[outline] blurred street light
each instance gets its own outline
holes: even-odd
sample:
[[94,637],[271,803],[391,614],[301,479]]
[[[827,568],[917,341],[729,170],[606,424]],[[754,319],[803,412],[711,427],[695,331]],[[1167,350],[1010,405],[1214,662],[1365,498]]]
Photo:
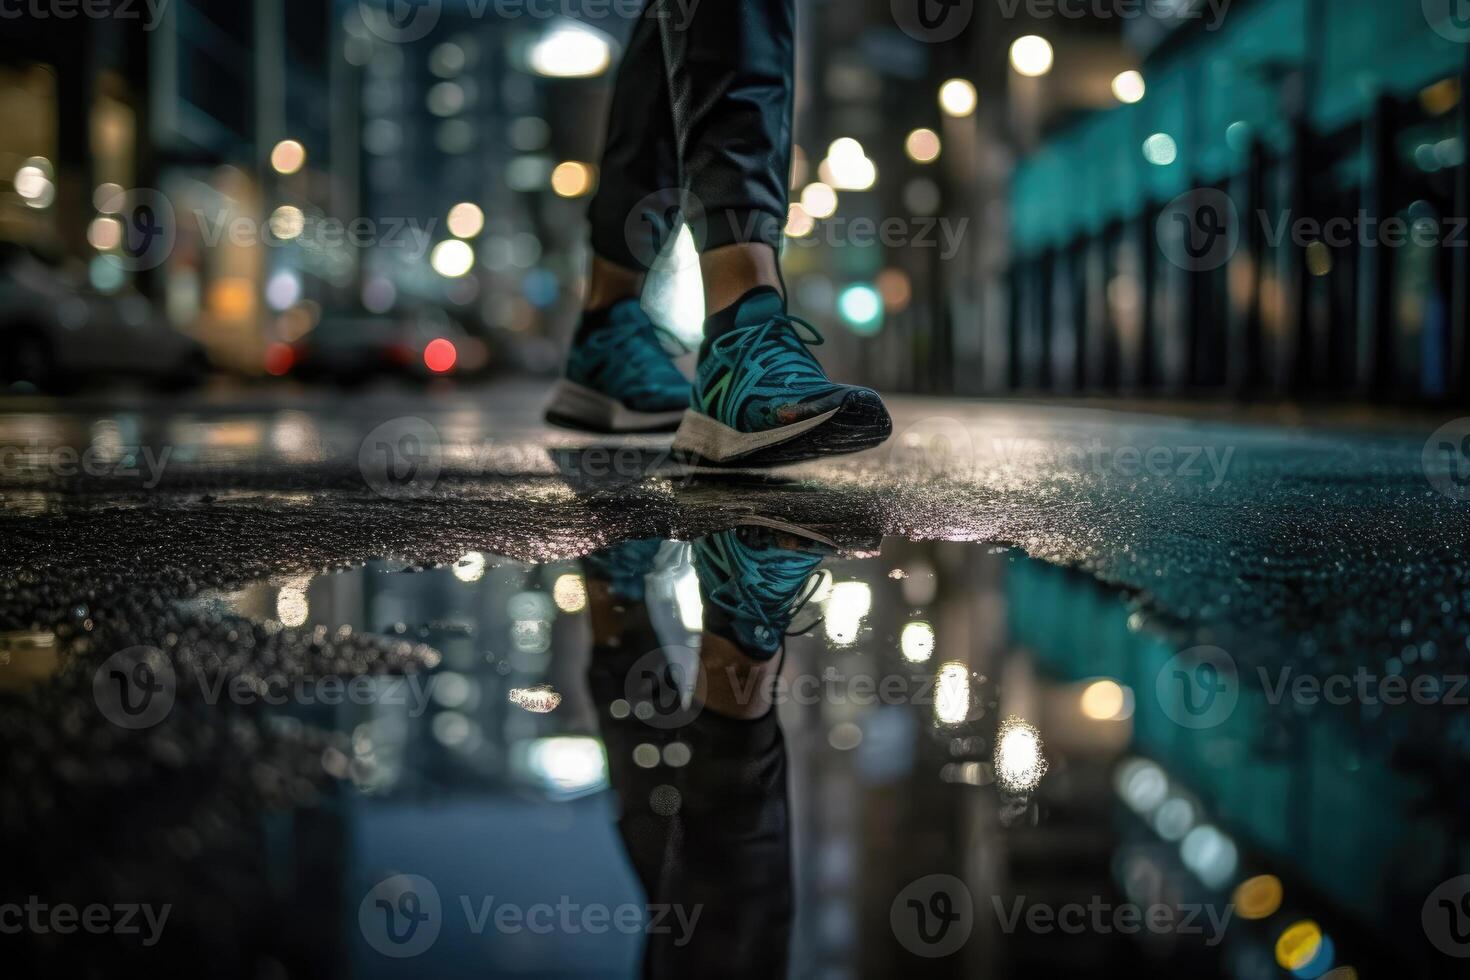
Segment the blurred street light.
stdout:
[[969,117],[975,111],[978,99],[976,89],[972,83],[964,79],[950,79],[942,84],[939,91],[939,100],[941,108],[947,115],[957,118]]
[[298,173],[305,164],[307,155],[304,147],[299,141],[288,139],[277,143],[271,153],[270,160],[272,168],[279,174],[288,176]]
[[905,150],[908,157],[916,163],[927,164],[937,160],[941,152],[941,142],[937,133],[927,128],[919,128],[912,131],[905,140]]
[[606,37],[599,32],[579,24],[569,22],[552,29],[532,45],[530,56],[530,64],[533,71],[542,76],[556,78],[585,78],[599,76],[608,69],[612,61],[611,46]]
[[457,239],[450,239],[437,244],[431,254],[431,265],[438,274],[446,278],[456,278],[463,277],[472,269],[475,259],[475,253],[471,246],[465,242]]
[[1135,70],[1127,70],[1116,76],[1111,83],[1112,92],[1119,101],[1126,104],[1134,104],[1142,100],[1146,93],[1146,85],[1142,74]]
[[876,166],[866,155],[864,149],[857,140],[844,137],[833,142],[829,148],[828,155],[821,165],[820,176],[836,190],[863,191],[873,187],[877,178]]
[[584,196],[592,190],[594,169],[588,164],[575,161],[567,161],[558,165],[552,172],[550,180],[553,191],[559,196],[566,198],[576,198]]
[[785,232],[786,236],[792,238],[802,238],[811,234],[815,226],[815,221],[800,203],[792,203],[789,208]]
[[472,238],[480,234],[484,226],[484,214],[481,208],[470,202],[462,202],[453,206],[448,213],[447,220],[447,225],[451,233],[459,238]]
[[1054,63],[1054,52],[1051,44],[1045,39],[1036,35],[1028,35],[1017,39],[1010,48],[1010,57],[1011,65],[1017,73],[1027,77],[1040,77],[1050,72]]
[[808,215],[816,219],[825,219],[831,217],[837,209],[837,195],[833,188],[822,182],[815,182],[808,185],[802,192],[800,200],[801,205]]
[[1172,164],[1177,160],[1178,152],[1177,144],[1173,137],[1166,133],[1155,133],[1146,139],[1143,145],[1143,155],[1148,162],[1157,166],[1167,166]]

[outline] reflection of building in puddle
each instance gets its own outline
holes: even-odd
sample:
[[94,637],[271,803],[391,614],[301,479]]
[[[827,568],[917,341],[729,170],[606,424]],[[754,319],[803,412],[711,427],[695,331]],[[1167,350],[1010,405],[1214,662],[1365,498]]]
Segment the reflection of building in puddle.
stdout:
[[60,665],[56,634],[48,631],[14,631],[0,633],[0,690],[20,690],[28,688],[53,676]]

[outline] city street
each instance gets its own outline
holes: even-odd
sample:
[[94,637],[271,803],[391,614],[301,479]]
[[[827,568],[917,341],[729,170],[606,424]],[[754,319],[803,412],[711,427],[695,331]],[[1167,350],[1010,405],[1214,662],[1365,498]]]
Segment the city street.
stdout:
[[[844,930],[884,922],[909,889],[960,888],[967,945],[938,970],[1037,972],[1100,957],[1124,966],[1142,955],[1116,917],[1056,945],[1043,927],[1007,928],[1012,902],[1087,905],[1111,872],[1127,900],[1200,915],[1203,943],[1182,928],[1147,955],[1211,976],[1225,957],[1273,955],[1241,910],[1276,887],[1357,966],[1412,962],[1416,975],[1441,976],[1458,939],[1420,924],[1419,907],[1448,874],[1464,813],[1465,696],[1469,523],[1449,492],[1452,460],[1425,472],[1424,445],[1442,419],[1295,422],[1025,403],[898,399],[890,445],[854,458],[770,473],[692,474],[672,464],[656,436],[600,440],[542,426],[537,385],[519,382],[454,392],[228,393],[55,402],[11,398],[0,407],[6,564],[0,598],[4,833],[31,842],[14,883],[46,882],[50,899],[172,907],[167,943],[124,946],[99,935],[34,946],[35,969],[94,965],[103,954],[162,968],[233,948],[219,975],[326,970],[347,959],[369,977],[388,970],[369,891],[410,870],[434,883],[441,931],[424,954],[435,976],[476,976],[533,962],[553,976],[633,968],[639,950],[561,927],[555,938],[486,923],[468,914],[485,895],[530,906],[636,900],[602,788],[646,785],[653,819],[710,805],[700,774],[720,753],[657,714],[628,716],[638,670],[587,651],[591,572],[634,542],[664,539],[645,581],[659,665],[695,655],[701,611],[684,543],[753,522],[798,529],[833,545],[810,634],[792,639],[778,709],[790,756],[796,921],[790,942],[794,975],[855,955]],[[864,970],[934,954],[896,919],[864,947]],[[979,843],[945,830],[961,812],[1010,855],[1010,879],[977,869]],[[111,692],[114,673],[167,693],[162,710]],[[730,893],[736,909],[763,908],[774,885],[757,879]],[[884,813],[889,830],[850,821],[859,796]],[[1027,765],[1012,773],[1013,715],[1023,717]],[[1207,923],[1220,910],[1238,917],[1222,947]],[[1119,800],[1141,817],[1098,835]],[[1234,891],[1229,908],[1209,905],[1197,882]],[[362,928],[342,931],[362,899]]]

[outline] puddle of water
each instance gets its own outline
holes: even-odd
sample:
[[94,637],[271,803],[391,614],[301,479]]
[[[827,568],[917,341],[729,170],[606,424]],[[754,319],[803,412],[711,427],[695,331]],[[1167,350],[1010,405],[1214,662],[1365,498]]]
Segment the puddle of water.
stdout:
[[[20,964],[81,968],[111,958],[155,966],[208,959],[224,975],[431,976],[700,976],[1054,975],[1098,970],[1117,975],[1343,978],[1394,962],[1399,974],[1444,975],[1470,948],[1459,826],[1467,810],[1414,755],[1450,729],[1437,706],[1369,738],[1346,709],[1274,704],[1217,652],[1182,652],[1144,627],[1135,606],[1084,578],[998,547],[889,540],[865,555],[840,555],[770,527],[748,537],[622,543],[582,560],[532,566],[471,552],[450,568],[421,570],[385,562],[193,595],[133,620],[132,646],[91,634],[109,611],[88,609],[85,632],[0,635],[0,696],[19,700],[11,730],[35,753],[0,795],[5,828],[28,838],[16,884],[57,904],[170,907],[154,944],[109,930],[64,936],[45,926],[24,933]],[[752,649],[791,629],[778,680],[763,688],[760,665],[704,638],[705,629]],[[764,689],[777,705],[764,719],[737,719]]]

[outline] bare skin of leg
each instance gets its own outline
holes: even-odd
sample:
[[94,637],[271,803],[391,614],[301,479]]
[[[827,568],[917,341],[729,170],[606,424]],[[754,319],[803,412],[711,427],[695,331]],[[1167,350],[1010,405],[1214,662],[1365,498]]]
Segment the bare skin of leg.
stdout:
[[779,273],[777,254],[771,246],[759,242],[726,246],[701,253],[700,262],[707,313],[715,313],[730,306],[751,290],[759,286],[770,286],[785,295]]
[[[728,640],[706,632],[702,639],[700,651],[701,675],[694,696],[707,709],[721,716],[737,720],[756,720],[767,714],[773,707],[773,681],[777,674],[780,656],[764,661],[753,659]],[[594,644],[614,647],[633,619],[647,619],[646,608],[642,602],[628,603],[612,594],[606,582],[591,579],[587,583],[588,612]]]
[[721,716],[737,720],[755,720],[764,716],[773,708],[774,682],[781,659],[780,655],[764,661],[751,658],[729,641],[707,632],[703,635],[700,653],[704,707]]
[[640,297],[646,277],[645,272],[620,266],[594,255],[592,259],[587,290],[583,305],[583,310],[599,310],[604,309],[623,299]]

